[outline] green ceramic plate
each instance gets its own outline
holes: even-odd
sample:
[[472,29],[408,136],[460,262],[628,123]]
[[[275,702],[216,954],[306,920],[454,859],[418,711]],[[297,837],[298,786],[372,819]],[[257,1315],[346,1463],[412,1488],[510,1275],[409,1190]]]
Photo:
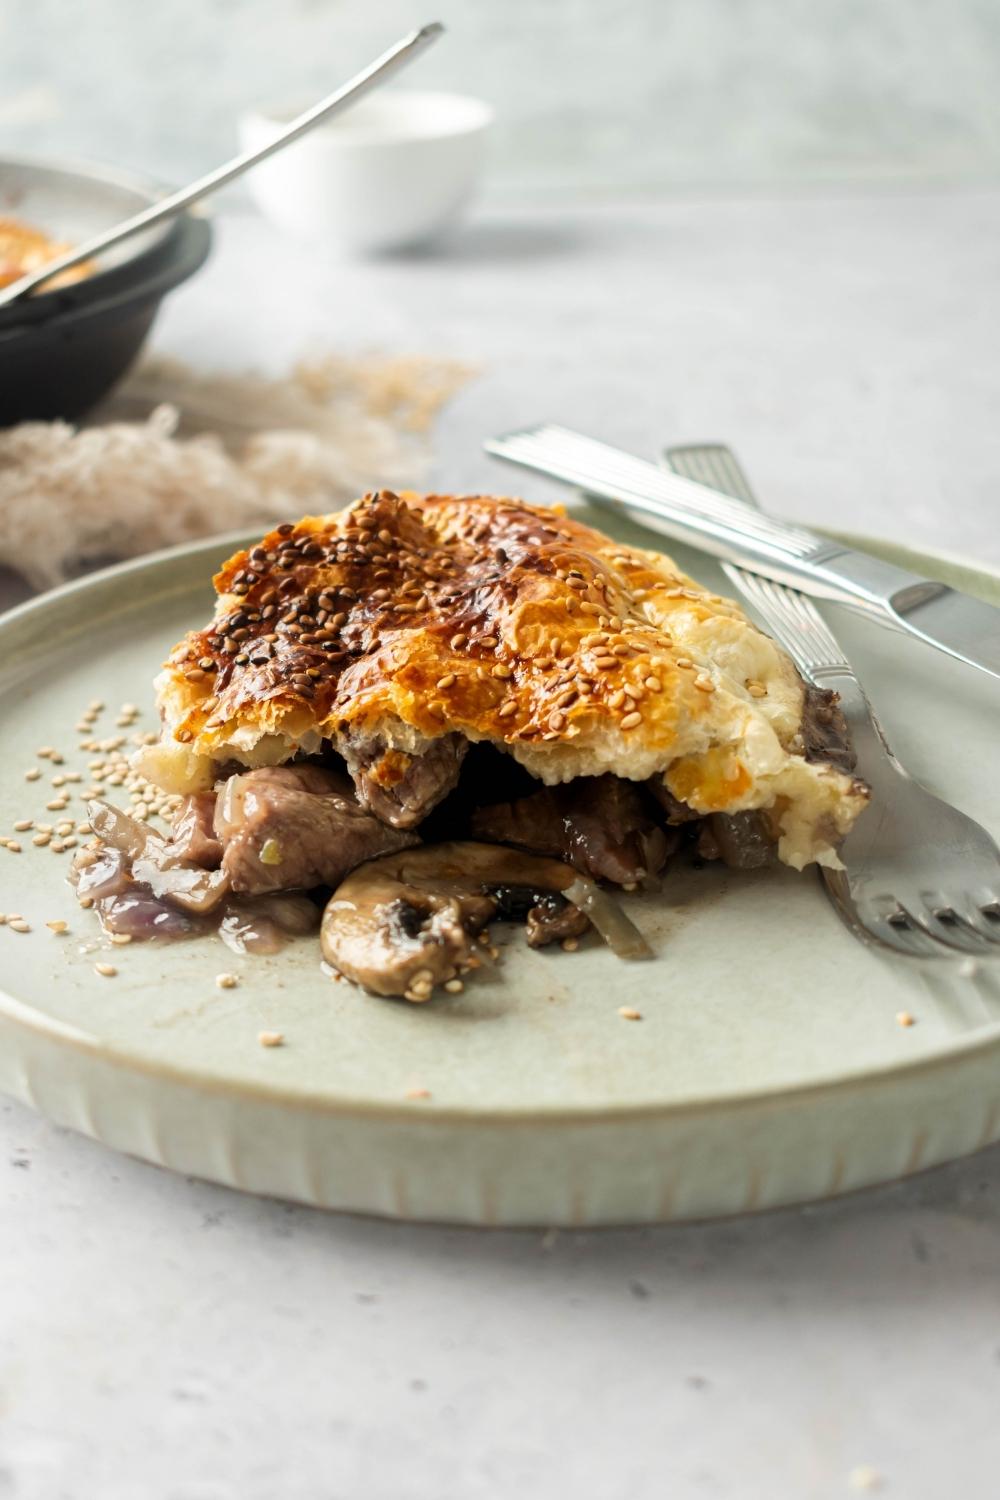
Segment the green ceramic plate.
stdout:
[[[668,875],[661,893],[629,902],[656,953],[652,963],[625,965],[595,943],[573,954],[531,952],[510,929],[494,976],[424,1007],[378,1000],[322,975],[317,942],[302,940],[271,959],[238,958],[214,940],[109,949],[64,882],[68,858],[11,831],[17,818],[57,819],[45,810],[51,776],[80,770],[83,783],[68,783],[78,813],[87,766],[73,726],[90,699],[143,705],[139,727],[153,727],[150,681],[169,644],[211,609],[210,573],[236,542],[226,538],[171,551],[91,577],[11,613],[0,624],[0,834],[21,839],[22,854],[0,850],[0,911],[21,913],[33,929],[25,935],[0,926],[0,1087],[60,1122],[150,1161],[253,1191],[388,1216],[485,1224],[607,1224],[726,1214],[820,1197],[888,1179],[972,1150],[1000,1136],[1000,1032],[993,1018],[994,980],[948,965],[933,971],[877,958],[845,934],[811,874],[737,875],[711,868]],[[1000,792],[994,775],[998,685],[920,646],[831,610],[902,760],[921,778],[993,830],[1000,830]],[[680,564],[718,590],[724,583],[709,559],[674,548]],[[962,566],[961,585],[1000,602],[1000,579]],[[910,556],[925,572],[950,578],[953,561]],[[284,1032],[283,1048],[261,1048],[261,1029]],[[60,748],[65,765],[35,760],[41,745]],[[238,973],[237,989],[216,987],[219,971]],[[53,937],[45,921],[67,919],[69,934]],[[117,965],[113,979],[94,973],[102,959]],[[619,1006],[641,1010],[641,1022],[623,1021]],[[905,1029],[895,1019],[905,1009],[917,1019]],[[113,711],[96,732],[115,734]],[[621,537],[649,540],[622,523]],[[24,780],[37,763],[45,778]]]

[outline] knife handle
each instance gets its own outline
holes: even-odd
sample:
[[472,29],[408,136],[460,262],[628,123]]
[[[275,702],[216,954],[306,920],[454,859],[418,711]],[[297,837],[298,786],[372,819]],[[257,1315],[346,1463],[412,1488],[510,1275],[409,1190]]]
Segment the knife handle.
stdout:
[[670,537],[695,544],[718,557],[819,597],[841,602],[878,617],[893,613],[892,598],[901,591],[930,586],[914,575],[801,528],[770,518],[753,506],[716,489],[672,473],[615,448],[553,424],[513,433],[487,442],[487,452],[572,485],[602,505],[639,513]]

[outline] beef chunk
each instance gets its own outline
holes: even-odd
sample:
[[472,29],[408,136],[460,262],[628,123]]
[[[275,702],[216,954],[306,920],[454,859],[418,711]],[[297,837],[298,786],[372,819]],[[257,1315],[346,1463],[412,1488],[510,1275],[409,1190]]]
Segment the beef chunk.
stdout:
[[696,849],[699,856],[708,860],[721,859],[728,867],[736,869],[752,869],[766,867],[776,861],[776,844],[763,814],[755,809],[732,814],[715,813],[704,818],[697,829]]
[[809,761],[826,761],[847,774],[854,772],[856,759],[845,718],[840,708],[838,695],[833,691],[806,684],[801,730],[805,759]]
[[676,827],[697,820],[703,816],[675,797],[669,790],[660,774],[655,774],[645,782],[646,788],[666,814],[668,827]]
[[411,754],[388,747],[381,737],[352,732],[337,742],[354,782],[358,800],[362,806],[392,828],[407,829],[415,827],[456,785],[468,743],[461,735],[449,734],[432,741],[422,754]]
[[189,795],[183,798],[181,805],[173,821],[170,842],[173,850],[180,856],[209,869],[217,869],[222,861],[223,847],[214,830],[214,819],[216,804],[216,795],[213,791]]
[[660,872],[669,852],[668,838],[651,817],[640,786],[609,774],[598,777],[579,778],[562,786],[544,789],[518,801],[482,807],[472,815],[473,836],[493,842],[505,843],[564,860],[585,875],[623,885],[637,882],[646,875]]
[[229,779],[218,796],[214,829],[223,846],[222,866],[234,892],[249,894],[337,885],[354,867],[366,861],[418,843],[416,835],[387,827],[359,805],[346,778],[315,765],[303,764],[260,769]]

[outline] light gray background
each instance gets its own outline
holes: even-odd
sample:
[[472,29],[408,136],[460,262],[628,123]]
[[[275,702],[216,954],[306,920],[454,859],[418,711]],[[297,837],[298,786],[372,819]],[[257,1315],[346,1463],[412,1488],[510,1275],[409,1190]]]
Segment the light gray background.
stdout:
[[251,104],[319,97],[410,26],[440,16],[450,33],[419,66],[419,84],[481,93],[499,108],[494,191],[642,190],[859,181],[978,181],[1000,173],[1000,6],[990,0],[520,0],[79,0],[5,0],[0,9],[0,148],[66,152],[109,159],[179,180],[221,160],[233,143],[236,114]]
[[[735,1223],[589,1235],[483,1234],[364,1222],[254,1200],[123,1160],[10,1104],[0,1104],[0,1500],[553,1500],[850,1500],[876,1483],[890,1500],[995,1500],[1000,1460],[1000,1148],[908,1184],[824,1206]],[[285,241],[244,210],[223,213],[209,268],[168,304],[154,343],[198,366],[285,368],[297,354],[367,347],[460,356],[482,370],[441,421],[435,481],[457,487],[521,482],[481,456],[485,434],[549,415],[651,453],[660,441],[730,440],[770,506],[808,522],[853,526],[1000,561],[996,330],[1000,327],[997,54],[1000,9],[991,0],[600,4],[571,0],[481,0],[442,8],[454,32],[426,64],[425,80],[485,93],[501,108],[492,200],[442,253],[343,266]],[[260,98],[321,91],[425,11],[401,0],[375,5],[233,0],[6,2],[0,10],[0,148],[69,149],[182,178],[230,148],[233,111]],[[0,865],[0,910],[12,908],[12,861]]]

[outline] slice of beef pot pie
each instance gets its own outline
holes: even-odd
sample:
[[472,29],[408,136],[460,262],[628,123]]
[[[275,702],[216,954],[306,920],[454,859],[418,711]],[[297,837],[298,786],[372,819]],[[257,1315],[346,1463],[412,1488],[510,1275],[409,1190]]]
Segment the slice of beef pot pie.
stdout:
[[380,492],[337,514],[281,525],[218,572],[215,618],[176,646],[157,681],[162,737],[137,755],[136,771],[178,800],[173,835],[163,838],[101,803],[90,808],[97,839],[77,859],[78,886],[111,930],[181,935],[213,924],[262,948],[318,919],[317,894],[328,899],[320,933],[325,957],[337,970],[376,992],[425,1000],[439,983],[454,988],[491,953],[486,928],[498,916],[526,920],[529,943],[570,942],[592,923],[617,950],[633,957],[649,950],[606,887],[632,888],[658,874],[682,843],[735,866],[837,864],[837,845],[866,805],[835,698],[805,687],[788,657],[730,602],[692,583],[664,554],[624,547],[563,513],[509,499]]

